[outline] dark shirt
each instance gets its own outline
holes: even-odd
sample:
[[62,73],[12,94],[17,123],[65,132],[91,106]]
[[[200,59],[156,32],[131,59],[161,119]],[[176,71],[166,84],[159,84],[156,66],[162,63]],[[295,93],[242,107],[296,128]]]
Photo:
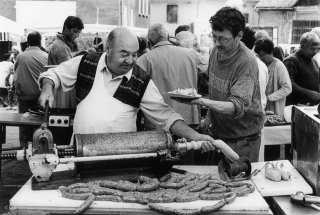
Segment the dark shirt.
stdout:
[[[283,61],[289,73],[290,78],[292,83],[292,92],[287,98],[287,105],[305,104],[310,103],[312,106],[315,102],[310,99],[308,95],[311,91],[309,90],[319,92],[319,69],[316,63],[313,58],[307,58],[302,55],[300,49],[288,57]],[[307,89],[302,92],[298,90],[295,84],[303,88]]]
[[98,52],[103,52],[103,44],[102,44],[98,45],[101,41],[103,40],[99,37],[95,37],[94,40],[94,45],[97,45],[99,46],[96,48],[97,53]]

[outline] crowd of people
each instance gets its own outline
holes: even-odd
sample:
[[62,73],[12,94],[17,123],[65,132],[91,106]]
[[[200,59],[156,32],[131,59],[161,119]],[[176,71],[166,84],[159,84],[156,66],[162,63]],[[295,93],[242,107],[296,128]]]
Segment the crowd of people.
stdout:
[[[18,101],[19,113],[25,113],[30,107],[40,104],[43,108],[48,101],[50,107],[76,109],[72,133],[93,133],[126,132],[141,130],[168,130],[178,137],[184,137],[188,140],[203,140],[202,153],[189,152],[182,159],[182,164],[217,164],[223,155],[215,150],[217,139],[221,139],[240,155],[248,157],[251,162],[257,162],[261,143],[261,131],[264,125],[266,113],[283,116],[285,105],[315,105],[320,102],[319,75],[319,53],[320,46],[319,29],[304,33],[301,38],[300,47],[296,52],[285,58],[282,48],[275,45],[267,32],[262,30],[255,32],[245,24],[245,17],[237,8],[223,7],[210,18],[211,36],[214,45],[209,52],[203,52],[189,25],[178,26],[172,38],[164,25],[160,23],[153,24],[149,27],[147,38],[137,36],[126,27],[117,27],[109,33],[104,48],[98,39],[93,46],[97,49],[78,53],[74,56],[75,41],[84,27],[80,18],[71,16],[66,19],[62,31],[46,52],[41,49],[41,35],[37,32],[30,32],[27,38],[28,48],[16,56],[13,63],[8,59],[5,64],[14,72],[14,84]],[[195,88],[203,97],[190,100],[174,99],[169,97],[168,92],[180,88]],[[21,147],[25,147],[28,141],[32,141],[32,131],[20,128],[20,139]],[[3,105],[5,96],[1,90],[6,86],[0,84]],[[58,65],[45,71],[46,65]],[[57,131],[57,136],[65,136],[63,131]],[[10,74],[10,69],[6,69],[6,73]]]

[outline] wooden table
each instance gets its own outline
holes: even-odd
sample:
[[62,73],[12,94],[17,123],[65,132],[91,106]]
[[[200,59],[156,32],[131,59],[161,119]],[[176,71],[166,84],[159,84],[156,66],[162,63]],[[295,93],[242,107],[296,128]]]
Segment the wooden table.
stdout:
[[320,211],[318,211],[310,207],[308,207],[301,205],[291,203],[290,198],[289,196],[277,196],[275,197],[271,197],[268,201],[271,207],[272,207],[276,214],[283,215],[319,215],[320,213]]
[[[37,211],[49,213],[62,214],[69,213],[81,204],[84,201],[76,200],[72,200],[63,198],[58,190],[47,190],[35,191],[31,190],[31,180],[29,180],[10,201],[10,206],[11,212],[32,211]],[[243,197],[237,197],[235,201],[227,205],[214,214],[251,214],[271,215],[272,213],[268,205],[260,194],[257,189],[252,193]],[[133,203],[113,202],[105,201],[97,201],[85,212],[89,214],[160,214],[149,209],[147,205],[144,205]],[[176,166],[174,168],[186,170],[190,172],[198,173],[202,174],[207,173],[217,175],[217,166]],[[166,203],[167,206],[178,208],[190,208],[207,206],[213,204],[218,201],[208,201],[198,200],[193,202],[181,203]],[[61,171],[71,167],[59,165]]]

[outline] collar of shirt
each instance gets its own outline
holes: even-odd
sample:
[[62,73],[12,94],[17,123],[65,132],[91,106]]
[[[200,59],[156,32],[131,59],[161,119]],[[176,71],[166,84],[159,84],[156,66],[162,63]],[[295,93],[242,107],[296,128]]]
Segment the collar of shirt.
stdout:
[[[132,69],[130,70],[126,73],[122,75],[117,76],[114,78],[112,78],[112,75],[106,64],[105,60],[103,60],[102,63],[102,68],[101,72],[104,73],[105,73],[106,77],[108,77],[108,79],[113,80],[117,80],[121,79],[126,78],[126,82],[131,79],[132,73]],[[102,55],[102,59],[105,59],[105,52],[103,57]]]
[[153,49],[161,46],[168,45],[174,45],[168,41],[161,41],[159,42],[153,46]]
[[25,51],[34,50],[39,50],[41,49],[37,46],[29,46],[31,47],[27,47]]

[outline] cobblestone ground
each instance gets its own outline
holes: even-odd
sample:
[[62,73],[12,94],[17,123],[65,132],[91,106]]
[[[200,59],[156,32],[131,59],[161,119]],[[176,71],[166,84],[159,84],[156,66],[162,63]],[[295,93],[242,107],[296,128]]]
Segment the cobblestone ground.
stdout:
[[[28,163],[24,161],[8,160],[2,160],[1,163],[2,170],[1,172],[0,195],[0,214],[4,214],[9,212],[9,201],[13,196],[21,187],[31,176],[31,173],[28,166]],[[8,126],[6,132],[6,144],[1,145],[3,148],[18,147],[19,145],[19,131],[18,127],[12,127]],[[6,110],[6,108],[0,107],[0,112],[7,112],[5,113],[13,112],[17,112],[17,110]]]

